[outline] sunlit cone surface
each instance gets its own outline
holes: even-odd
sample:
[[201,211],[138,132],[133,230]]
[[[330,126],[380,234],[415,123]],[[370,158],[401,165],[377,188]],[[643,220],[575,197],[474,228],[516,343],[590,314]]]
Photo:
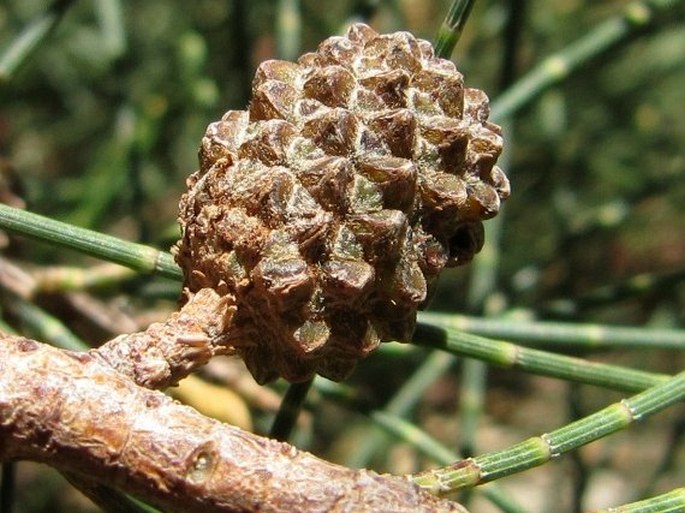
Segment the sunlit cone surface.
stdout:
[[431,45],[404,31],[381,36],[365,25],[353,25],[345,36],[326,39],[315,53],[304,54],[298,62],[266,61],[257,69],[249,111],[228,111],[221,120],[209,125],[200,149],[200,170],[191,176],[180,206],[181,237],[175,256],[185,272],[185,284],[191,292],[208,286],[234,297],[238,308],[230,336],[235,347],[259,383],[282,376],[291,381],[304,381],[316,373],[337,380],[346,377],[359,359],[369,354],[383,341],[411,339],[417,311],[424,303],[442,268],[467,263],[483,246],[483,220],[494,216],[509,193],[508,179],[495,164],[503,146],[499,127],[488,122],[488,99],[482,91],[467,88],[452,62],[434,57]]

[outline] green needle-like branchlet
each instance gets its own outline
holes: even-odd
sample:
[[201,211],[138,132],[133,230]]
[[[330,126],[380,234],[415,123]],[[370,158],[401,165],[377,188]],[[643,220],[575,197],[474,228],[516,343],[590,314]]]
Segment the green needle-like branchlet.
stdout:
[[679,350],[685,350],[685,331],[674,329],[663,329],[613,326],[594,324],[524,321],[516,321],[508,319],[492,319],[466,316],[452,313],[420,312],[418,320],[456,332],[466,332],[486,337],[523,343],[524,345],[549,348],[563,346],[572,347],[576,349],[606,349],[626,347]]
[[595,511],[594,513],[680,513],[685,511],[685,487],[678,488],[658,496],[625,505]]
[[89,349],[88,345],[79,338],[59,320],[31,302],[14,296],[11,308],[12,312],[27,330],[30,333],[34,334],[39,339],[50,342],[54,346],[73,351],[83,351]]
[[[395,394],[385,407],[385,412],[402,417],[408,415],[418,403],[426,390],[437,379],[447,371],[454,361],[453,356],[435,352],[429,355],[423,363]],[[382,433],[377,431],[369,433],[346,462],[348,466],[360,468],[366,466],[375,454],[384,446],[385,438]]]
[[[418,451],[438,464],[446,465],[460,457],[459,455],[432,437],[414,424],[400,416],[389,412],[387,408],[382,410],[373,409],[369,410],[367,405],[360,399],[356,390],[343,384],[329,381],[318,377],[314,382],[314,387],[325,397],[341,404],[353,410],[364,412],[375,424],[389,434],[411,445]],[[480,490],[487,499],[498,506],[503,513],[526,513],[525,509],[518,504],[509,494],[494,482]]]
[[41,45],[45,43],[68,9],[75,2],[71,0],[58,0],[40,16],[27,26],[5,51],[0,54],[0,84],[10,81],[20,67],[24,65]]
[[454,0],[436,35],[434,49],[435,47],[435,53],[438,57],[449,58],[453,51],[456,44],[462,33],[469,15],[476,0]]
[[270,436],[276,440],[285,441],[289,440],[292,431],[299,416],[308,392],[311,387],[313,380],[311,379],[301,383],[294,383],[289,386],[283,398],[276,416],[271,427]]
[[569,45],[561,51],[546,58],[535,68],[524,76],[492,103],[491,110],[491,120],[501,121],[528,104],[547,88],[566,79],[577,68],[600,55],[608,51],[637,33],[653,22],[655,13],[673,8],[683,2],[679,0],[652,0],[648,1],[629,3],[620,14],[600,24],[574,43]]
[[444,468],[423,472],[410,477],[415,483],[438,495],[450,495],[463,488],[474,486],[541,465],[553,458],[623,429],[632,424],[685,399],[685,371],[667,381],[629,398],[613,404],[597,412],[551,432],[524,441],[506,449],[492,452],[457,462]]
[[182,279],[182,272],[173,260],[170,254],[144,245],[123,241],[118,238],[51,219],[5,205],[0,204],[0,227],[30,237],[46,242],[76,250],[82,253],[126,266],[142,273],[155,274],[176,280]]
[[299,0],[278,0],[276,24],[276,35],[277,51],[279,58],[292,61],[296,60],[301,52],[302,14]]
[[458,355],[476,358],[500,367],[515,368],[528,372],[624,391],[636,392],[666,381],[669,376],[660,374],[631,369],[613,365],[593,362],[577,358],[529,348],[502,341],[497,341],[465,333],[448,327],[444,329],[435,325],[428,325],[419,323],[414,339],[416,344],[444,350]]
[[685,281],[685,268],[659,272],[651,272],[636,274],[620,282],[604,285],[572,299],[564,298],[554,299],[543,304],[540,310],[545,313],[549,313],[556,317],[570,315],[577,316],[584,309],[607,305],[636,296],[642,296],[652,293],[663,294]]

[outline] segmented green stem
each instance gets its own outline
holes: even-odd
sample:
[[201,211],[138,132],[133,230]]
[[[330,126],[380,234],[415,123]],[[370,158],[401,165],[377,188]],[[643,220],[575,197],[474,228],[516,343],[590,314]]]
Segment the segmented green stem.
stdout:
[[497,341],[461,332],[451,328],[443,329],[436,326],[419,323],[414,338],[415,344],[441,349],[458,355],[473,357],[497,366],[520,369],[528,372],[625,391],[634,392],[643,390],[667,380],[668,376],[575,358],[516,345],[508,342]]
[[96,14],[101,30],[101,36],[110,58],[121,56],[126,49],[126,29],[124,23],[124,17],[121,0],[97,0],[94,4]]
[[613,404],[593,414],[546,434],[531,438],[506,449],[492,452],[457,462],[450,466],[409,476],[416,484],[438,495],[450,495],[460,489],[475,486],[541,465],[553,458],[623,429],[632,424],[685,399],[685,371],[663,383],[648,389],[636,395]]
[[669,290],[685,281],[685,268],[665,272],[643,273],[632,276],[624,281],[600,287],[573,299],[555,299],[545,303],[539,310],[556,315],[576,315],[584,309],[608,304],[620,301],[624,299],[657,291]]
[[459,448],[462,453],[467,456],[476,452],[476,444],[479,422],[485,407],[487,386],[487,378],[488,366],[483,362],[476,359],[469,358],[463,360],[459,396]]
[[311,387],[313,379],[306,381],[307,382],[290,384],[284,396],[271,428],[270,435],[274,439],[286,442],[289,438],[295,425],[300,412],[304,404],[307,394]]
[[137,273],[132,269],[109,263],[99,265],[86,268],[74,267],[49,267],[43,268],[33,273],[36,282],[34,290],[38,292],[62,292],[88,289],[98,287],[106,287],[122,283],[136,277]]
[[118,238],[91,230],[78,227],[19,209],[0,204],[0,227],[27,236],[43,241],[76,250],[83,253],[123,265],[142,273],[155,274],[176,280],[182,280],[182,273],[170,254],[144,245],[123,241]]
[[[406,416],[418,402],[427,388],[453,364],[453,356],[434,352],[426,358],[422,364],[397,392],[384,408],[385,412],[401,417]],[[377,431],[373,431],[360,443],[357,449],[346,462],[347,466],[360,468],[365,467],[373,456],[385,443],[384,433]]]
[[299,0],[279,0],[278,3],[276,25],[276,33],[277,51],[279,58],[291,61],[297,60],[300,53],[302,25],[301,7]]
[[[314,382],[314,386],[324,397],[335,401],[353,410],[363,412],[378,426],[386,432],[409,444],[436,463],[446,465],[462,457],[410,422],[385,410],[368,410],[368,406],[360,399],[357,391],[348,386],[318,377]],[[505,513],[526,513],[525,509],[520,506],[509,494],[494,482],[479,490],[489,500],[496,505]]]
[[434,46],[436,56],[444,58],[450,58],[455,46],[463,31],[466,22],[476,0],[454,0],[450,8],[437,33]]
[[0,468],[0,512],[4,513],[14,511],[16,500],[16,468],[17,462],[11,461],[9,462],[3,462]]
[[664,494],[636,502],[616,507],[609,508],[596,511],[595,513],[679,513],[685,510],[685,487],[678,488]]
[[0,333],[10,334],[14,334],[16,333],[14,329],[7,324],[6,322],[1,319],[0,320]]
[[81,492],[103,511],[122,513],[158,513],[158,510],[120,491],[102,484],[87,480],[83,476],[65,472],[63,474],[71,484]]
[[491,119],[498,121],[510,116],[539,96],[539,94],[551,86],[564,80],[577,68],[613,48],[650,24],[654,19],[655,12],[667,10],[681,4],[682,0],[651,0],[639,2],[632,2],[618,15],[600,24],[574,43],[569,45],[563,50],[546,58],[536,67],[519,80],[491,104]]
[[668,330],[662,329],[608,326],[595,324],[581,324],[552,322],[518,321],[503,319],[489,319],[453,314],[430,312],[419,312],[419,320],[426,323],[436,325],[451,331],[465,331],[476,335],[532,345],[548,347],[563,345],[586,349],[599,349],[623,347],[654,348],[681,350],[685,349],[685,330]]
[[28,331],[35,335],[39,339],[47,341],[53,345],[65,349],[75,351],[81,351],[89,349],[88,345],[75,335],[58,319],[32,303],[17,297],[13,298],[14,303],[11,308],[15,316],[27,327]]
[[57,0],[41,15],[29,24],[0,56],[0,85],[10,81],[22,65],[26,63],[38,48],[45,43],[68,9],[73,4],[75,0]]

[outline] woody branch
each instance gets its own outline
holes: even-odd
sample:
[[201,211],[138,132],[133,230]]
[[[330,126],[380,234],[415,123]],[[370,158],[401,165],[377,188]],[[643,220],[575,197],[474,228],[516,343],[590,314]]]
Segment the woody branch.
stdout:
[[[167,386],[223,348],[211,343],[212,326],[195,324],[186,317],[187,308],[212,310],[222,303],[213,303],[209,297],[200,305],[192,303],[165,324],[152,326],[149,332],[120,337],[100,349],[84,353],[60,350],[23,337],[0,337],[0,461],[31,460],[46,463],[62,471],[119,488],[167,511],[208,512],[265,511],[271,512],[314,511],[436,511],[466,511],[456,503],[443,501],[423,492],[405,479],[341,467],[319,459],[289,445],[270,440],[208,418],[158,392],[136,384],[134,380],[148,386]],[[180,337],[173,333],[172,323],[184,326]],[[184,362],[183,351],[189,351],[191,358]],[[214,316],[215,322],[224,322],[220,316]]]

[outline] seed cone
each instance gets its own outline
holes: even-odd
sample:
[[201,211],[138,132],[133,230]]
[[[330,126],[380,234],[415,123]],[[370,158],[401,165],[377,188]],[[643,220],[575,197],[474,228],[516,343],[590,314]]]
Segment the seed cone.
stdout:
[[297,63],[267,60],[257,69],[249,111],[230,111],[208,127],[199,152],[200,169],[188,179],[188,191],[181,200],[179,219],[183,234],[174,252],[185,273],[185,286],[193,293],[207,286],[234,297],[237,309],[230,335],[232,343],[259,383],[282,376],[293,382],[306,380],[316,373],[338,381],[350,373],[357,360],[371,353],[381,341],[409,341],[414,329],[417,309],[423,306],[442,268],[467,263],[483,245],[482,221],[495,215],[509,192],[508,180],[495,163],[503,147],[499,127],[488,121],[488,99],[482,91],[463,87],[463,78],[452,62],[434,57],[432,46],[404,31],[381,36],[364,24],[355,24],[344,37],[330,37],[313,53],[304,54]]

